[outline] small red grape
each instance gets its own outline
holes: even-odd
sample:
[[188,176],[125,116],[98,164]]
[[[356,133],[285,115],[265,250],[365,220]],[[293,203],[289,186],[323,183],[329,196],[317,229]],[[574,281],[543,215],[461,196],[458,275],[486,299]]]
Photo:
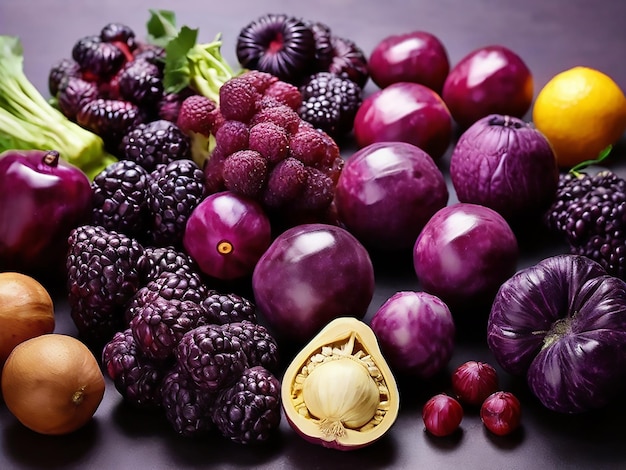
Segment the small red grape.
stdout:
[[521,419],[521,406],[519,400],[511,392],[497,391],[486,398],[481,407],[480,412],[480,416],[483,423],[488,430],[497,435],[502,436],[509,434],[519,427]]
[[498,390],[499,386],[499,381],[497,373],[494,367],[487,363],[475,361],[467,361],[459,366],[453,373],[451,379],[454,392],[460,401],[469,405],[480,406],[487,397]]
[[424,406],[422,412],[422,417],[427,431],[435,436],[440,437],[448,436],[458,429],[463,417],[463,409],[459,402],[451,396],[442,393],[434,396],[427,401]]

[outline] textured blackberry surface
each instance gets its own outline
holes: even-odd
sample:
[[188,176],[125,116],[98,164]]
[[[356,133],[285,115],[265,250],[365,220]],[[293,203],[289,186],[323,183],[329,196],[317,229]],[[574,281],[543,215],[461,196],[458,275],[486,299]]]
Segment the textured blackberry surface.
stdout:
[[101,37],[97,35],[82,37],[75,43],[72,49],[72,57],[79,66],[81,71],[89,74],[96,79],[105,80],[109,79],[117,73],[126,61],[126,57],[120,48],[111,43],[102,41]]
[[115,387],[124,399],[135,406],[152,408],[161,406],[161,385],[168,367],[163,364],[152,361],[145,357],[137,347],[130,328],[115,333],[111,339],[104,346],[102,356],[103,367],[113,382]]
[[299,110],[300,117],[314,126],[323,130],[332,136],[339,136],[347,133],[352,129],[356,113],[362,102],[362,88],[352,80],[329,72],[320,72],[313,75],[301,88],[303,102]]
[[87,103],[80,109],[76,117],[77,123],[83,127],[99,135],[103,140],[108,149],[117,154],[123,136],[132,128],[145,121],[146,117],[145,113],[136,105],[127,101],[122,100],[98,98]]
[[157,296],[138,306],[130,323],[130,327],[137,346],[146,357],[155,360],[162,361],[173,357],[173,352],[184,334],[194,328],[207,322],[203,309],[198,303],[187,301],[182,301],[175,299],[168,299]]
[[162,406],[168,421],[177,434],[187,437],[191,437],[204,434],[213,429],[210,411],[214,401],[214,395],[198,388],[185,372],[179,367],[174,367],[168,372],[163,380],[161,387]]
[[278,427],[281,419],[280,382],[271,372],[260,366],[256,366],[245,370],[237,382],[227,389],[220,392],[217,396],[213,405],[211,414],[214,425],[222,435],[238,443],[245,444],[268,441]]
[[276,341],[264,326],[252,321],[242,320],[243,321],[223,324],[222,329],[227,332],[230,337],[239,337],[242,347],[247,359],[247,363],[249,367],[260,365],[272,371],[276,371],[279,365],[279,349]]
[[91,184],[93,197],[92,221],[96,225],[100,225],[106,229],[124,233],[129,236],[136,238],[145,232],[148,219],[148,172],[136,163],[129,160],[120,160],[109,165],[105,169],[95,176]]
[[195,207],[201,202],[205,195],[204,173],[194,161],[186,159],[172,161],[168,164],[159,165],[150,175],[149,196],[149,202],[152,219],[149,235],[152,243],[157,246],[180,246],[188,218]]
[[93,100],[97,99],[100,95],[100,91],[96,83],[91,81],[87,81],[79,77],[70,75],[65,77],[58,86],[56,95],[58,108],[69,120],[76,121],[78,112],[84,105]]
[[118,22],[112,22],[107,24],[101,29],[100,36],[101,40],[105,42],[117,42],[125,44],[130,51],[136,50],[137,44],[135,33],[129,26]]
[[257,324],[257,311],[255,305],[249,300],[234,293],[224,294],[214,290],[210,290],[202,303],[202,305],[206,312],[207,320],[209,323],[220,324],[239,322],[246,320]]
[[196,328],[184,334],[175,351],[178,363],[200,389],[210,392],[215,392],[232,384],[248,366],[248,360],[240,337],[233,334],[222,325],[207,324]]
[[571,173],[561,174],[557,191],[556,200],[546,214],[546,222],[549,228],[561,235],[569,245],[572,253],[584,255],[600,263],[611,275],[626,279],[626,181],[611,171],[606,170],[595,173],[575,175]]
[[199,271],[196,264],[193,260],[187,253],[172,246],[156,247],[147,246],[144,250],[147,266],[146,282],[153,281],[165,274],[181,274],[196,278],[201,282]]
[[190,144],[189,139],[176,124],[167,120],[156,120],[137,125],[131,129],[124,136],[121,143],[121,150],[125,158],[139,164],[149,172],[155,170],[158,165],[170,163],[175,160],[190,158]]
[[77,62],[72,59],[64,58],[54,63],[50,70],[48,77],[48,88],[51,96],[56,97],[59,90],[59,86],[62,82],[62,81],[68,77],[81,77],[80,68]]
[[140,59],[136,59],[126,63],[119,73],[117,78],[120,93],[123,98],[136,104],[142,106],[149,106],[156,105],[162,97],[164,89],[163,85],[161,68],[147,60]]
[[115,333],[123,329],[125,305],[135,294],[141,285],[144,275],[143,247],[135,240],[121,233],[107,230],[100,226],[82,225],[73,230],[68,238],[69,249],[66,264],[68,276],[68,298],[71,317],[75,324],[79,333],[88,343],[104,345]]

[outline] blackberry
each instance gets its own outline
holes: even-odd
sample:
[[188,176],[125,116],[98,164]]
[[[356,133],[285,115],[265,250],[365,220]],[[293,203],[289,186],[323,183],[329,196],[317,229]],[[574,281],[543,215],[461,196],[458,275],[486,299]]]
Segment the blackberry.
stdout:
[[166,120],[156,120],[139,124],[131,129],[123,136],[121,144],[121,152],[126,159],[135,162],[144,168],[151,173],[159,164],[168,164],[175,160],[190,159],[190,144],[189,139],[176,124]]
[[152,244],[159,246],[180,246],[188,217],[205,196],[204,173],[193,160],[183,159],[160,165],[150,174],[149,197],[150,210],[153,217],[149,233]]
[[310,77],[301,88],[303,102],[298,112],[301,118],[310,123],[315,127],[323,130],[331,136],[340,136],[346,134],[352,129],[356,113],[363,100],[362,88],[352,80],[329,72],[318,72]]
[[164,47],[155,44],[145,43],[141,43],[133,51],[133,60],[145,60],[159,67],[160,70],[163,71],[164,67],[166,52]]
[[246,444],[267,441],[278,428],[281,420],[280,382],[272,373],[260,366],[256,366],[245,370],[235,384],[218,394],[213,405],[211,414],[213,423],[222,435],[237,443]]
[[115,42],[123,44],[131,51],[134,51],[137,47],[137,43],[134,30],[128,26],[121,23],[113,22],[105,25],[100,32],[100,37],[103,42]]
[[68,238],[69,249],[66,264],[68,279],[68,299],[71,317],[80,335],[89,343],[96,345],[103,344],[111,338],[114,333],[123,329],[125,305],[135,294],[141,285],[144,274],[143,247],[135,240],[119,232],[109,231],[102,227],[91,225],[84,225],[73,229]]
[[103,140],[106,146],[112,153],[117,154],[123,137],[130,129],[145,121],[146,119],[145,113],[135,104],[122,100],[98,98],[89,102],[82,107],[79,111],[76,118],[78,124],[87,129],[99,135]]
[[269,332],[266,327],[258,323],[246,320],[236,322],[226,323],[221,326],[230,336],[239,338],[249,366],[260,365],[275,372],[279,366],[279,351],[277,342]]
[[93,100],[97,99],[100,95],[100,91],[96,83],[91,81],[87,81],[79,77],[73,76],[66,76],[58,86],[58,91],[56,95],[58,108],[69,120],[76,121],[78,112],[84,105]]
[[72,57],[79,66],[82,73],[87,74],[96,80],[103,81],[107,81],[117,73],[127,60],[126,56],[122,50],[112,43],[102,41],[101,37],[97,35],[82,37],[74,45],[72,49]]
[[316,43],[313,31],[302,21],[295,17],[284,14],[266,14],[249,23],[239,33],[236,45],[236,55],[243,69],[253,69],[269,73],[286,82],[296,83],[307,75],[315,61],[316,55]]
[[197,302],[183,301],[156,296],[136,308],[130,326],[135,342],[144,355],[153,360],[165,360],[173,357],[173,352],[184,334],[194,328],[207,322],[203,309]]
[[199,271],[196,264],[188,254],[171,246],[159,247],[153,247],[147,246],[144,250],[146,260],[147,270],[146,278],[147,282],[155,280],[165,274],[181,274],[189,276],[197,275],[197,279],[201,282]]
[[164,90],[162,78],[162,72],[160,68],[147,60],[136,59],[126,63],[117,76],[119,91],[122,98],[140,106],[146,107],[156,105],[162,97]]
[[213,429],[210,410],[214,402],[214,394],[199,389],[184,371],[179,367],[173,367],[165,376],[162,382],[161,388],[162,406],[167,420],[172,426],[176,433],[185,437],[191,437],[204,434]]
[[114,334],[112,338],[105,344],[102,354],[103,367],[117,390],[124,399],[135,406],[153,408],[161,406],[161,385],[169,368],[161,363],[152,361],[143,355],[137,346],[131,331],[129,328]]
[[331,41],[333,49],[333,58],[327,71],[347,78],[353,81],[363,90],[369,78],[368,61],[363,51],[355,42],[350,39],[336,36],[332,36]]
[[177,123],[178,118],[182,104],[187,97],[195,95],[195,91],[189,87],[185,87],[180,92],[171,92],[165,91],[161,99],[157,105],[156,114],[158,118]]
[[54,64],[49,71],[48,80],[48,88],[51,96],[56,97],[59,90],[59,86],[63,81],[65,79],[69,77],[81,77],[80,68],[77,62],[68,58],[63,58]]
[[248,360],[240,337],[231,333],[222,325],[207,324],[198,327],[186,333],[181,339],[175,351],[178,363],[200,389],[210,392],[215,392],[234,383],[248,366]]
[[592,175],[583,173],[579,174],[568,173],[560,175],[556,198],[546,215],[546,222],[549,228],[563,237],[572,253],[586,256],[600,263],[610,275],[626,279],[626,181],[611,171],[604,170]]
[[245,320],[249,321],[253,323],[257,323],[257,311],[255,306],[252,302],[245,298],[233,293],[228,294],[224,294],[211,289],[208,293],[206,298],[202,301],[202,305],[206,312],[206,316],[209,323],[220,324],[239,322]]
[[132,237],[137,238],[145,232],[148,218],[148,172],[136,163],[129,160],[120,160],[109,165],[95,176],[91,184],[93,197],[93,205],[92,220],[94,224],[101,226],[108,230],[120,232]]

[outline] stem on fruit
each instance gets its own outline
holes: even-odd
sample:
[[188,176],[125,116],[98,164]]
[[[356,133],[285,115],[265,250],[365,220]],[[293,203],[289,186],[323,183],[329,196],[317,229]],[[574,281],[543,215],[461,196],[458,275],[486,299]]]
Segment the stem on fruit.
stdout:
[[52,167],[56,167],[57,166],[59,161],[60,155],[58,151],[51,150],[51,151],[46,152],[46,153],[43,158],[42,161],[45,165]]
[[82,387],[73,393],[71,400],[73,404],[77,406],[81,404],[83,402],[85,395],[85,386],[82,386]]
[[504,127],[509,127],[519,129],[526,126],[525,122],[517,118],[507,115],[493,115],[489,120],[489,125],[496,125]]
[[570,331],[572,317],[565,317],[567,318],[562,318],[555,321],[551,328],[547,333],[544,339],[542,350],[548,347],[565,334]]

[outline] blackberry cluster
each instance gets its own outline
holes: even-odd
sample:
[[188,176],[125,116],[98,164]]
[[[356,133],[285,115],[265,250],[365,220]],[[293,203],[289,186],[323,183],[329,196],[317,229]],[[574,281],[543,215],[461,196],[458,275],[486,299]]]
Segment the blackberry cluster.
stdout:
[[273,219],[286,226],[306,219],[312,221],[329,220],[335,187],[343,165],[338,145],[329,134],[305,121],[297,114],[302,102],[298,89],[264,72],[250,71],[226,82],[220,89],[220,111],[224,121],[215,133],[215,146],[204,169],[207,193],[229,190],[257,200]]
[[572,253],[586,256],[598,262],[612,275],[626,279],[626,180],[607,169],[593,174],[564,173],[560,175],[556,199],[546,214],[546,222],[548,227],[564,239],[569,246]]
[[[133,30],[122,23],[108,23],[98,33],[80,38],[73,45],[70,58],[62,58],[51,68],[48,78],[48,86],[51,96],[65,116],[102,137],[108,151],[117,156],[127,157],[120,146],[125,135],[139,124],[166,119],[175,123],[180,103],[193,92],[187,88],[178,93],[165,92],[163,80],[165,48],[138,41]],[[141,149],[150,151],[153,147],[147,146]]]
[[290,15],[269,13],[258,17],[242,28],[237,38],[236,51],[237,58],[242,68],[270,73],[282,80],[299,86],[309,75],[319,72],[330,72],[345,76],[356,82],[360,87],[364,87],[369,77],[366,57],[362,49],[352,40],[334,34],[329,26],[321,22],[304,19]]
[[[186,222],[192,211],[205,196],[204,172],[191,160],[182,157],[167,163],[158,163],[152,171],[132,160],[122,160],[112,163],[96,176],[92,182],[93,196],[93,223],[98,224],[109,230],[118,231],[137,239],[146,246],[161,247],[181,245]],[[152,150],[150,154],[144,153],[144,163],[148,158],[152,161],[163,159],[167,161],[167,156],[162,156],[160,147]],[[161,134],[157,132],[153,140],[170,141],[167,133]]]

